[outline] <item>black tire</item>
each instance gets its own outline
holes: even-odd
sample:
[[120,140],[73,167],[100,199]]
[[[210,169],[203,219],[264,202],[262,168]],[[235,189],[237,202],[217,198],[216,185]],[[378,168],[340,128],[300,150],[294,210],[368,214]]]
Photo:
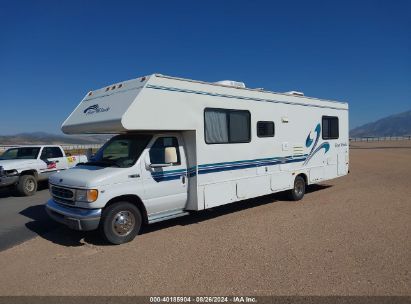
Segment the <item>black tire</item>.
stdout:
[[306,184],[304,178],[301,176],[297,176],[294,181],[294,187],[289,192],[289,196],[290,200],[297,201],[301,200],[304,196],[306,188]]
[[100,223],[100,232],[105,239],[110,243],[118,245],[132,241],[139,232],[142,224],[142,216],[138,208],[134,205],[125,201],[121,201],[108,206],[103,212]]
[[35,194],[38,186],[36,178],[32,175],[21,175],[18,182],[16,188],[19,194],[25,196],[31,196]]

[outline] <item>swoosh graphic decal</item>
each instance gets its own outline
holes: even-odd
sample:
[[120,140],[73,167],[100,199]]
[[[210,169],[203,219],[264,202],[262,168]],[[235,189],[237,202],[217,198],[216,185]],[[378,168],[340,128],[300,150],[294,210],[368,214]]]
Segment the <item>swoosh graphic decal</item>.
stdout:
[[306,146],[307,148],[310,147],[313,142],[313,139],[311,137],[311,130],[306,139]]
[[[315,154],[322,149],[324,149],[326,154],[330,150],[330,146],[328,142],[324,142],[319,146],[317,147],[321,131],[321,125],[322,124],[318,123],[315,129],[316,137],[313,145],[310,152],[307,157],[304,163],[303,162],[303,166],[306,165]],[[313,139],[311,139],[311,130],[307,137],[306,142],[306,148],[310,147],[313,142]]]
[[322,149],[326,150],[325,151],[324,154],[327,153],[330,147],[329,143],[327,142],[322,143],[316,150],[315,148],[315,151],[313,153],[308,156],[303,165],[306,165],[315,154]]

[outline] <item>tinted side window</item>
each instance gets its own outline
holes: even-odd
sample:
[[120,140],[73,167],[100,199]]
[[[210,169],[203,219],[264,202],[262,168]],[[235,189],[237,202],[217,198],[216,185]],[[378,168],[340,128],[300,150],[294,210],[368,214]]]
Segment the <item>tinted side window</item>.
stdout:
[[204,118],[205,138],[206,143],[210,144],[219,143],[228,143],[229,136],[228,133],[228,117],[226,111],[222,110],[214,109],[206,109]]
[[274,137],[275,129],[274,122],[270,121],[261,121],[257,122],[257,136],[260,137]]
[[229,139],[230,143],[235,143],[250,142],[250,113],[247,111],[229,111]]
[[250,142],[251,138],[251,131],[250,124],[251,116],[249,111],[241,110],[217,109],[205,109],[204,118],[205,140],[207,144],[238,143]]
[[165,162],[165,148],[170,147],[175,147],[177,152],[177,162],[172,164],[175,165],[180,165],[181,163],[180,155],[179,150],[178,141],[176,137],[162,137],[157,139],[151,148],[149,153],[150,157],[150,160],[152,164],[164,164]]
[[43,159],[47,159],[47,148],[43,148],[40,156],[40,159],[45,160]]
[[327,116],[323,116],[322,119],[322,138],[325,139],[338,139],[339,137],[339,122],[338,117]]
[[57,147],[44,147],[42,151],[40,159],[46,159],[63,157],[63,154],[61,150]]
[[56,158],[63,157],[63,154],[60,148],[56,147],[52,147],[48,148],[50,149],[52,157],[49,158]]

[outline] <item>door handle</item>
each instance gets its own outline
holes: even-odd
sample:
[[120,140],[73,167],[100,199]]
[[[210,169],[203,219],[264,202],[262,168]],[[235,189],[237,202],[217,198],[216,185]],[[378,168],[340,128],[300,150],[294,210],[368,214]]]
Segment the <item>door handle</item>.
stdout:
[[133,174],[128,176],[130,178],[138,178],[141,176],[138,174]]
[[182,184],[185,184],[186,182],[186,176],[184,175],[182,175]]

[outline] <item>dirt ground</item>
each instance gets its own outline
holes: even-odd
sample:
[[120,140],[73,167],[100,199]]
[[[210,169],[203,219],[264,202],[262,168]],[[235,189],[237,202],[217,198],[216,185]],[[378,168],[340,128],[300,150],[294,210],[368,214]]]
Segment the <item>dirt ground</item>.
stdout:
[[175,220],[150,226],[133,242],[119,246],[106,246],[95,233],[82,233],[60,228],[0,253],[0,295],[239,295],[411,295],[411,141],[383,143],[352,143],[350,153],[350,175],[311,187],[302,202],[288,202],[281,193],[218,208]]

